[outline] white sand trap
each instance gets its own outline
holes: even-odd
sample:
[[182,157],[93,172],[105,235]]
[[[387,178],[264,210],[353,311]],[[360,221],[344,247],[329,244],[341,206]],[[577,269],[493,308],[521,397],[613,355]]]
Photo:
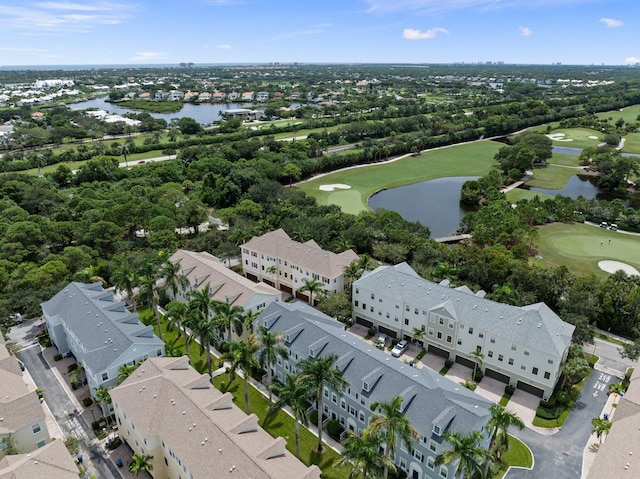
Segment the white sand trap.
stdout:
[[565,138],[565,133],[554,133],[552,134],[547,134],[546,136],[553,141],[566,142],[570,142],[574,140],[570,138]]
[[598,267],[604,271],[610,273],[614,273],[619,270],[623,270],[628,276],[635,275],[640,275],[637,269],[627,264],[621,262],[609,260],[603,260],[598,263]]
[[594,135],[590,135],[589,134],[588,139],[597,140],[598,140],[598,137]]
[[351,189],[351,185],[341,184],[328,184],[324,185],[320,185],[319,190],[324,191],[333,191],[337,189]]

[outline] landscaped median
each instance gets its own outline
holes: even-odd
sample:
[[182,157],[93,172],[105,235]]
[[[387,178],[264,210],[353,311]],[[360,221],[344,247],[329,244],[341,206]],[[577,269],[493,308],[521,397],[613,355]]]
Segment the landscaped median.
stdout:
[[509,448],[503,453],[501,458],[503,463],[501,468],[495,477],[498,478],[502,478],[508,471],[512,467],[528,469],[533,469],[533,456],[530,449],[522,441],[511,435],[509,435]]

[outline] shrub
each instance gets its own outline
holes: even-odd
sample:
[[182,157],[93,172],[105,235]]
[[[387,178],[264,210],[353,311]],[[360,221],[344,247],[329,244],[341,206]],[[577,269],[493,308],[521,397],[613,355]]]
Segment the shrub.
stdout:
[[373,327],[372,327],[368,329],[368,335],[370,336],[374,336],[376,333],[376,329]]
[[62,360],[62,355],[58,353],[59,354],[54,355],[53,359],[55,360],[53,361],[58,361]]
[[313,425],[317,426],[318,422],[318,411],[319,410],[315,409],[309,414],[309,420]]
[[467,380],[465,381],[460,383],[462,386],[474,392],[477,387],[477,383]]
[[537,416],[543,419],[551,420],[559,418],[559,417],[564,409],[564,407],[556,407],[552,408],[540,407],[536,411],[536,416]]
[[71,382],[71,386],[72,390],[74,390],[75,391],[78,387],[76,382]]
[[505,394],[511,396],[514,394],[515,390],[516,389],[512,386],[508,384],[505,387]]
[[326,428],[328,433],[331,438],[337,441],[340,441],[340,436],[344,430],[340,424],[338,420],[331,419],[333,420],[328,421]]
[[75,362],[74,364],[70,364],[68,367],[68,371],[66,372],[71,372],[75,370],[76,368],[77,370],[77,365]]
[[87,397],[82,400],[82,402],[84,407],[90,407],[93,403],[93,402],[92,398],[88,397]]
[[473,378],[473,380],[477,383],[481,382],[482,379],[484,375],[480,369],[477,369]]
[[444,364],[445,367],[447,368],[451,368],[454,363],[452,360],[448,359],[447,359]]
[[556,398],[552,396],[548,401],[542,400],[540,402],[539,406],[545,408],[549,409],[550,408],[555,408],[557,404],[557,402]]
[[422,359],[426,354],[426,350],[424,349],[422,349],[416,357],[416,359],[417,361]]
[[120,446],[122,443],[120,436],[117,436],[114,438],[106,444],[107,449],[112,450],[113,450]]

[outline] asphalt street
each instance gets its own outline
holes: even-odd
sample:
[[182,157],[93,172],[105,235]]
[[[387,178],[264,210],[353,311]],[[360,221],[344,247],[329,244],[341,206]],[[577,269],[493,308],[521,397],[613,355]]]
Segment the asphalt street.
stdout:
[[590,439],[592,428],[591,418],[600,416],[607,399],[607,392],[609,384],[619,382],[620,378],[595,369],[590,376],[567,419],[559,432],[551,436],[545,436],[527,428],[521,431],[513,430],[509,432],[526,443],[534,455],[534,466],[532,470],[513,469],[507,474],[506,479],[575,479],[581,477],[582,464],[584,448]]
[[623,377],[627,368],[636,366],[637,362],[629,359],[621,357],[618,350],[620,346],[597,338],[593,340],[595,344],[589,345],[585,345],[585,351],[591,353],[595,354],[600,357],[598,364],[600,366],[617,371]]
[[80,414],[75,414],[75,406],[45,360],[38,344],[23,347],[17,354],[18,359],[23,362],[37,386],[44,390],[46,403],[66,435],[74,435],[80,439],[84,449],[89,452],[89,459],[96,470],[100,479],[123,479],[117,468],[107,456],[105,452],[94,437],[91,427]]

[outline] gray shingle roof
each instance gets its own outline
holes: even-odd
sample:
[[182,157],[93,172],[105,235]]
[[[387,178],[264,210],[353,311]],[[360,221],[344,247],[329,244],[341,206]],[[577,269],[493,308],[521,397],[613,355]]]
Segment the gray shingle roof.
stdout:
[[382,266],[362,277],[354,283],[354,288],[362,287],[410,305],[429,311],[440,312],[459,321],[464,324],[481,329],[495,336],[509,339],[546,353],[561,356],[569,345],[575,326],[565,322],[543,303],[539,303],[522,307],[518,307],[496,302],[485,298],[481,295],[474,294],[467,288],[452,289],[423,279],[404,262],[395,266]]
[[42,303],[41,306],[46,315],[50,317],[58,316],[62,318],[68,330],[72,331],[87,352],[76,360],[83,362],[91,371],[98,372],[106,369],[128,350],[139,345],[149,348],[160,347],[164,344],[153,332],[153,326],[146,326],[139,321],[137,313],[130,313],[122,301],[116,301],[112,292],[104,290],[101,283],[88,284],[72,282],[47,302]]
[[[451,429],[465,434],[473,430],[482,429],[489,417],[488,408],[492,403],[450,380],[427,368],[416,369],[393,357],[345,331],[343,324],[307,305],[300,303],[271,303],[256,320],[256,324],[271,324],[271,331],[286,331],[297,325],[302,326],[300,333],[289,343],[284,344],[301,359],[309,357],[309,347],[325,336],[329,340],[319,356],[335,354],[340,358],[352,357],[343,372],[352,390],[367,398],[369,403],[377,401],[389,401],[396,395],[402,395],[409,402],[404,414],[422,435],[430,438],[434,420],[448,407],[453,412],[450,424]],[[364,379],[373,380],[368,391],[362,390]]]

